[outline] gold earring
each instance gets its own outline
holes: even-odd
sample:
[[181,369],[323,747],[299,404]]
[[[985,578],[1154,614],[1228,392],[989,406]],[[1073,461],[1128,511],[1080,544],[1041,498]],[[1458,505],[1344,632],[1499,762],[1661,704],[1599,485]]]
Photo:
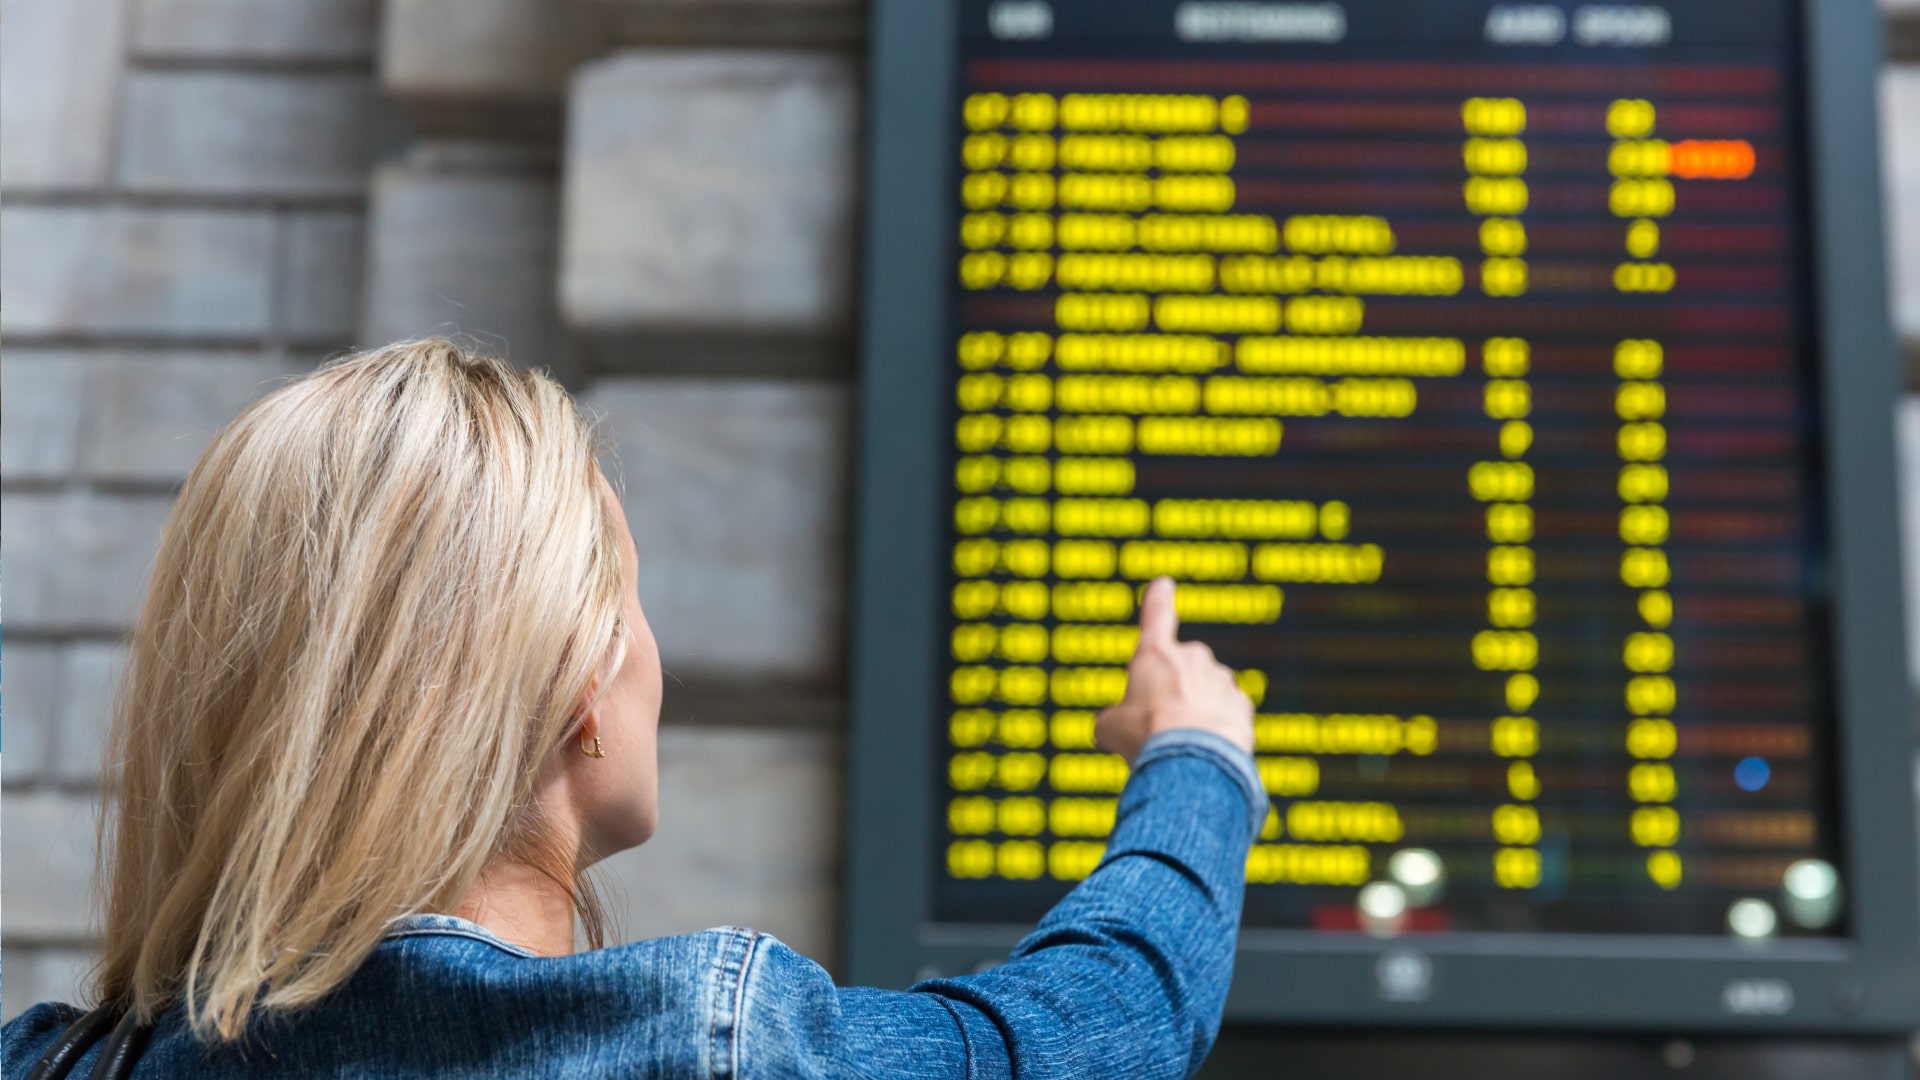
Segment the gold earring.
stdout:
[[581,751],[587,757],[597,759],[604,758],[605,754],[601,747],[601,740],[596,736],[591,736],[583,729],[579,737],[579,743]]

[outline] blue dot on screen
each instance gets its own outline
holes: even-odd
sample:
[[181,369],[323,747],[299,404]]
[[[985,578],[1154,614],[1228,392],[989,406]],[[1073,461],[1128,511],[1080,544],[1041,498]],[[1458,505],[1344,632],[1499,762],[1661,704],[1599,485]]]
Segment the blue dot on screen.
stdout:
[[1739,762],[1735,769],[1735,781],[1741,789],[1749,792],[1760,791],[1770,780],[1770,767],[1764,759],[1757,757],[1749,757]]

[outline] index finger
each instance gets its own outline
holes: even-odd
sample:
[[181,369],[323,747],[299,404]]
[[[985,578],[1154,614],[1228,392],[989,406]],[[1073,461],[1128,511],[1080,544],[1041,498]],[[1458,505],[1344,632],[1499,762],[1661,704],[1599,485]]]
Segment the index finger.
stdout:
[[1140,611],[1141,643],[1171,645],[1176,641],[1179,624],[1175,602],[1175,584],[1171,578],[1161,576],[1149,584],[1142,599]]

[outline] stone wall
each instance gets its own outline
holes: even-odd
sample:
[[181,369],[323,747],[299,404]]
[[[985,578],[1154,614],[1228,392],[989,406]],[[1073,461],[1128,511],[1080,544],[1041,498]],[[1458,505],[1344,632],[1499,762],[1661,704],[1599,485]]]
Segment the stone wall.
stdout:
[[[735,921],[758,926],[831,963],[835,950],[854,276],[862,7],[847,0],[0,0],[1,335],[0,498],[12,584],[3,630],[7,742],[0,802],[5,837],[4,1016],[39,998],[68,998],[88,959],[91,810],[111,689],[155,535],[183,473],[216,427],[275,381],[343,348],[429,332],[464,332],[521,362],[552,367],[603,417],[642,557],[641,587],[670,675],[662,747],[665,818],[658,839],[608,866],[629,939]],[[1891,235],[1897,237],[1898,318],[1920,372],[1920,0],[1896,0],[1903,60],[1885,76]],[[1902,415],[1909,457],[1920,462],[1920,405]]]
[[0,810],[4,823],[4,1014],[40,997],[66,997],[88,962],[91,809],[121,645],[172,492],[212,432],[277,380],[356,340],[368,170],[396,133],[375,77],[375,0],[0,0],[0,190],[0,287],[6,302],[0,317],[0,517],[6,521],[5,734]]

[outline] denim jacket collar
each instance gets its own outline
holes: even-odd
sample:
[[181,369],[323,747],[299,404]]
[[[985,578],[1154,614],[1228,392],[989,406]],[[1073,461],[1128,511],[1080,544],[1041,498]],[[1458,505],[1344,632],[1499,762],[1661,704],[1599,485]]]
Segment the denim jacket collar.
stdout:
[[392,923],[384,935],[384,940],[389,940],[426,936],[456,936],[474,939],[521,958],[537,958],[537,954],[506,941],[479,924],[453,915],[430,913],[416,913],[399,918]]

